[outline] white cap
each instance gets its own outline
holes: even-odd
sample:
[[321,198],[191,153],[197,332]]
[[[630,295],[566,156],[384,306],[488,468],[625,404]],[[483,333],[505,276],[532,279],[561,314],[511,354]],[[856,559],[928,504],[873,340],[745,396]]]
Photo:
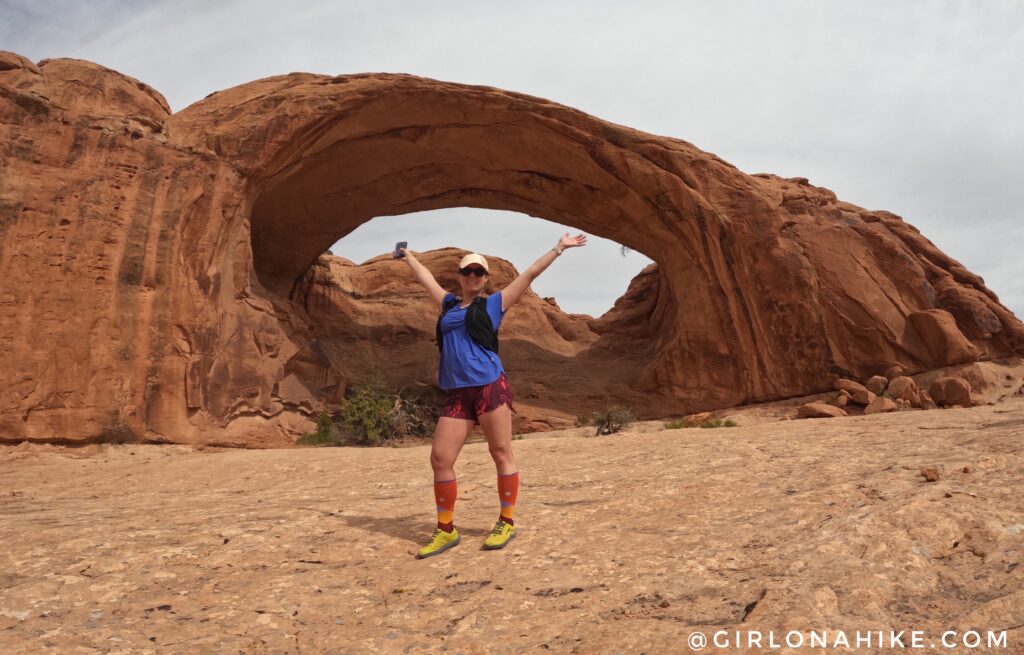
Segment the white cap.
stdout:
[[460,270],[472,264],[479,264],[483,269],[489,273],[489,268],[486,259],[481,255],[474,253],[469,253],[460,260],[458,267]]

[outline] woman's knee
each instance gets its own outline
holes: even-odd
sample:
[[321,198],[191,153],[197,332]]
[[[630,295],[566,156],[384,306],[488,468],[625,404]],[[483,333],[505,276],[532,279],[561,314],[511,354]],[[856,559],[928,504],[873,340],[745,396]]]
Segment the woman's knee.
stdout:
[[471,429],[472,421],[442,417],[438,422],[434,436],[430,459],[433,469],[453,467],[459,453]]
[[455,454],[437,450],[432,450],[430,457],[430,462],[431,466],[434,470],[453,468],[456,460]]
[[511,443],[494,443],[489,445],[489,450],[490,454],[495,461],[513,461],[514,459]]

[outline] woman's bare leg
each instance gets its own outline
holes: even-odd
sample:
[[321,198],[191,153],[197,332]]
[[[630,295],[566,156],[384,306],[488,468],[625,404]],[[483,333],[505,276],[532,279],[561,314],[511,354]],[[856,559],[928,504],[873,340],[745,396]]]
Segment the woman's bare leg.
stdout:
[[455,461],[473,425],[473,421],[448,417],[440,417],[435,430],[430,459],[433,472],[433,490],[437,511],[437,526],[430,543],[420,549],[417,553],[418,558],[434,556],[458,544],[460,538],[454,524],[454,516],[455,504],[458,492],[454,469]]
[[500,504],[499,519],[485,543],[485,548],[503,548],[515,534],[513,526],[520,478],[517,465],[512,450],[511,408],[505,403],[492,411],[478,416],[489,445],[489,449],[497,470],[497,488]]
[[512,435],[511,410],[508,404],[504,403],[499,407],[489,412],[479,414],[478,418],[488,443],[491,456],[494,461],[499,475],[504,475],[518,472],[517,464],[512,451]]
[[430,461],[435,481],[442,481],[455,479],[454,465],[461,450],[470,433],[474,421],[470,420],[447,417],[439,417],[433,440]]

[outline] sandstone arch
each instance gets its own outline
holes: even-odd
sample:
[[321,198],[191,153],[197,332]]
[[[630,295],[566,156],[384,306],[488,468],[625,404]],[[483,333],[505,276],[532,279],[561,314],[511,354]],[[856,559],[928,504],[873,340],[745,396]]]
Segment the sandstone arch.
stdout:
[[295,74],[257,81],[215,94],[172,116],[159,94],[140,82],[88,62],[60,59],[34,63],[9,53],[0,55],[0,136],[4,143],[0,194],[1,346],[4,359],[0,439],[78,440],[115,438],[279,445],[308,424],[283,380],[303,366],[308,324],[287,298],[321,250],[372,216],[459,205],[510,209],[562,222],[640,250],[657,263],[607,319],[652,349],[634,386],[684,410],[803,394],[827,388],[837,373],[862,377],[897,361],[910,371],[1024,352],[1024,327],[977,277],[946,256],[897,215],[863,210],[804,180],[747,174],[690,144],[614,125],[546,100],[495,89],[386,74],[338,76]]

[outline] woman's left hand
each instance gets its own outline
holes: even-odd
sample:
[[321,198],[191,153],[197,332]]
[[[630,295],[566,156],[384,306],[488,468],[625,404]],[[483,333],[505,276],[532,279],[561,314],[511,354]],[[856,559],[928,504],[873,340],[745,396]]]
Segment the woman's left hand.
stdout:
[[559,246],[564,249],[567,248],[585,246],[587,237],[583,234],[580,234],[572,238],[568,232],[560,239]]

